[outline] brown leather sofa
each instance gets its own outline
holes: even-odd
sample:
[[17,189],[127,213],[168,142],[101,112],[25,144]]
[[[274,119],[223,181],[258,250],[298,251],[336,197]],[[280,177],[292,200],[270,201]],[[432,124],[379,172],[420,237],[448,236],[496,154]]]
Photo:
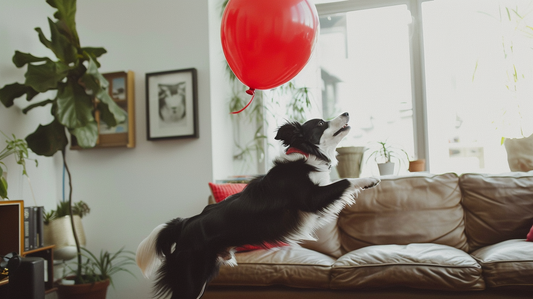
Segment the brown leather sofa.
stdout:
[[209,286],[204,298],[261,299],[306,298],[533,298],[533,242],[526,242],[526,236],[533,224],[533,172],[496,175],[466,174],[459,176],[452,174],[433,175],[429,174],[417,174],[406,176],[383,177],[380,185],[360,194],[356,204],[345,208],[340,214],[337,221],[316,231],[318,241],[304,243],[300,245],[237,253],[237,267],[222,266],[218,276]]

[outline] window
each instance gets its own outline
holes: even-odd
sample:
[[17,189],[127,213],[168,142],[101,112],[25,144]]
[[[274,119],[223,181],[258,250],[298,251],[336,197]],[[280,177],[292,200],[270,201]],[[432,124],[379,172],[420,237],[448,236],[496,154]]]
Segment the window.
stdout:
[[[384,141],[402,148],[414,156],[413,109],[412,102],[409,39],[409,26],[411,18],[406,5],[397,5],[378,8],[360,10],[320,16],[321,27],[319,43],[319,56],[322,84],[322,104],[324,117],[329,119],[345,111],[350,113],[352,130],[340,146],[371,146],[379,141]],[[377,174],[377,169],[367,169],[367,175]]]
[[[314,96],[321,105],[324,118],[330,118],[344,111],[350,112],[352,132],[343,145],[369,146],[379,141],[387,141],[406,150],[411,157],[425,158],[431,172],[490,172],[495,173],[508,171],[505,149],[501,144],[502,137],[529,136],[533,131],[533,23],[529,16],[533,11],[532,1],[516,0],[501,1],[491,0],[379,0],[371,1],[353,0],[339,1],[315,0],[321,21],[320,37],[313,58],[300,77],[316,78],[305,83],[314,88]],[[363,176],[377,175],[377,169],[363,169]]]
[[533,25],[530,15],[533,8],[530,1],[514,1],[472,0],[468,1],[449,0],[425,2],[422,6],[424,33],[424,40],[429,156],[432,172],[489,172],[496,173],[509,171],[505,149],[502,145],[502,137],[523,137],[531,134],[533,115],[533,67],[533,30],[527,27]]

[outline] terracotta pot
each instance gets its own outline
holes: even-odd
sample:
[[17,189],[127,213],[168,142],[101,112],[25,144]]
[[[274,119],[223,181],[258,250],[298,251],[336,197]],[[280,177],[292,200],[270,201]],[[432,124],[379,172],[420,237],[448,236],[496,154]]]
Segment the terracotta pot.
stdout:
[[58,295],[59,299],[105,299],[110,282],[109,280],[106,280],[93,283],[76,285],[58,285]]
[[359,178],[361,169],[361,164],[365,149],[365,147],[342,147],[335,150],[339,153],[336,157],[338,161],[337,170],[340,178]]
[[409,171],[412,172],[420,172],[425,171],[425,160],[423,159],[417,159],[419,160],[414,160],[409,162]]

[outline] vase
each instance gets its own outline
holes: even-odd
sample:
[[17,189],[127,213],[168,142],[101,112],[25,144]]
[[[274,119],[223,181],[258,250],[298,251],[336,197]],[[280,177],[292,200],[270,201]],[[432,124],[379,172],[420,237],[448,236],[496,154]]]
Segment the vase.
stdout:
[[362,159],[365,151],[365,147],[340,147],[335,150],[339,153],[336,157],[338,161],[337,170],[340,178],[357,178],[360,176]]
[[387,162],[385,163],[378,163],[378,165],[379,171],[381,176],[390,175],[394,174],[395,163],[391,162]]
[[418,160],[409,161],[409,172],[421,172],[425,171],[425,159],[416,159]]
[[[44,241],[44,246],[55,245],[54,252],[54,259],[59,260],[69,260],[75,258],[77,255],[76,245],[71,225],[70,216],[65,216],[50,221],[50,222],[43,227]],[[86,245],[86,240],[81,219],[77,214],[73,218],[75,227],[81,247]]]
[[105,280],[92,283],[73,285],[75,284],[69,285],[59,284],[57,292],[59,299],[105,299],[106,297],[108,287],[110,283],[109,279]]
[[511,171],[523,172],[527,172],[533,169],[533,134],[528,137],[524,138],[506,138],[504,142],[505,147],[507,154],[507,158],[509,167]]

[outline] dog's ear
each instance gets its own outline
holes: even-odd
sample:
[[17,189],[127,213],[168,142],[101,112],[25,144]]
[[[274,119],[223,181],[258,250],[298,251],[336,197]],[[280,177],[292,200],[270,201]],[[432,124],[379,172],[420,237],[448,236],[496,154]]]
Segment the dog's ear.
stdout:
[[279,128],[275,137],[276,140],[280,140],[284,143],[283,144],[287,146],[291,144],[296,138],[302,138],[303,136],[301,128],[301,124],[297,122],[289,122]]

